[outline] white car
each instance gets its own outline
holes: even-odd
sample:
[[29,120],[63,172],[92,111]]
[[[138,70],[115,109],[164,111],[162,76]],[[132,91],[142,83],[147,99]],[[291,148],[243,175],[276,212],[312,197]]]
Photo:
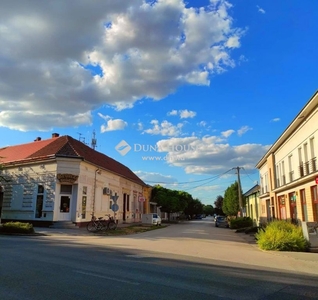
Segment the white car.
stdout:
[[162,222],[161,218],[157,213],[153,213],[152,216],[152,224],[154,225],[161,226],[161,222]]

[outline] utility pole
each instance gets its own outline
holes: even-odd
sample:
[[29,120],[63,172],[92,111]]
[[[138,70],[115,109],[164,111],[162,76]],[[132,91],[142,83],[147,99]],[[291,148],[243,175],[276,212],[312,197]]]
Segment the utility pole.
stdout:
[[240,171],[241,167],[237,167],[232,169],[236,169],[236,170],[238,177],[238,191],[239,205],[240,213],[240,217],[243,217],[243,207],[242,194],[240,178]]

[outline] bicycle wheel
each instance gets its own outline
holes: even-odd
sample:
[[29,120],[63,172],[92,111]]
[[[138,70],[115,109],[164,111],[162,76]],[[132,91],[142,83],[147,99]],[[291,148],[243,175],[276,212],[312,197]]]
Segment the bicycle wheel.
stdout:
[[96,232],[97,230],[97,228],[95,222],[92,222],[92,221],[88,223],[87,226],[87,230],[90,232]]
[[117,223],[113,221],[111,222],[109,222],[108,227],[109,228],[107,229],[114,230],[117,228]]
[[107,230],[108,228],[108,222],[105,220],[103,220],[100,224],[100,230],[103,231]]

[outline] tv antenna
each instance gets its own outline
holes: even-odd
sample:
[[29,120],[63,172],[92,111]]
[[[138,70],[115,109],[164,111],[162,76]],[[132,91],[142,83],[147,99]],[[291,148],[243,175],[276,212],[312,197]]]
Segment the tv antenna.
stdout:
[[95,150],[97,144],[97,140],[95,136],[97,136],[95,134],[95,130],[93,130],[93,134],[91,142],[91,148]]
[[83,134],[78,132],[79,137],[79,141],[85,144],[86,144],[85,141],[85,137],[84,137],[81,135]]

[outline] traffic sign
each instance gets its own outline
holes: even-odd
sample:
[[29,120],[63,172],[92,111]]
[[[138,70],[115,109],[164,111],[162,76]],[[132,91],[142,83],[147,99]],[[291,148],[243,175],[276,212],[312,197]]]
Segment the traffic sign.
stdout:
[[119,209],[119,208],[118,204],[114,203],[116,204],[113,204],[111,208],[113,212],[117,212]]

